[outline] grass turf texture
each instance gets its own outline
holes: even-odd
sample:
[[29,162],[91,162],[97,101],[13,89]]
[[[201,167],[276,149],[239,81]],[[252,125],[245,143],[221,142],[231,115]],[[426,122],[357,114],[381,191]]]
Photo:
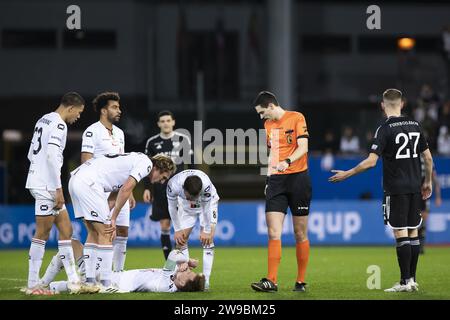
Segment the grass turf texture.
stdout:
[[[49,299],[87,299],[91,300],[120,299],[207,300],[221,299],[225,300],[290,299],[363,299],[367,300],[380,299],[450,299],[450,289],[447,284],[450,277],[450,247],[438,247],[426,248],[426,253],[419,258],[418,274],[419,292],[405,293],[386,293],[382,290],[393,285],[399,279],[399,271],[394,247],[311,247],[311,256],[307,273],[308,293],[292,292],[296,277],[297,269],[294,247],[283,247],[281,264],[279,270],[279,291],[275,293],[266,293],[254,292],[250,287],[250,283],[258,280],[266,274],[266,248],[224,248],[216,247],[215,257],[211,280],[211,288],[210,292],[188,293],[138,293],[116,294],[76,295],[61,294],[53,297],[35,296],[27,296],[19,291],[20,286],[25,286],[28,269],[28,250],[8,250],[0,251],[0,299],[25,299],[30,300]],[[160,249],[130,248],[127,252],[126,268],[131,269],[137,268],[158,267],[163,266],[163,256]],[[366,268],[371,265],[378,265],[381,270],[381,290],[369,290],[366,285],[369,275]],[[41,272],[42,276],[55,250],[47,250]],[[201,271],[202,250],[193,247],[190,251],[191,257],[200,258],[199,270]],[[66,273],[61,272],[56,279],[63,280]]]

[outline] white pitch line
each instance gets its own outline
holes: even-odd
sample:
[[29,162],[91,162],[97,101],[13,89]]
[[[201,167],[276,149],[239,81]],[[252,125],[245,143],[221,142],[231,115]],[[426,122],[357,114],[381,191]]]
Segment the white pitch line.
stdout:
[[25,279],[9,278],[8,278],[0,278],[0,281],[13,281],[22,282],[27,280]]

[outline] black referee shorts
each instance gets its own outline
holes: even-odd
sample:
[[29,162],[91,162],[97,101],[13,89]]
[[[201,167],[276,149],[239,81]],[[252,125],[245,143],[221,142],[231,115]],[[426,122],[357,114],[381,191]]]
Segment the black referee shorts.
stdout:
[[290,207],[293,216],[305,216],[309,215],[309,211],[312,194],[312,187],[308,171],[298,172],[300,173],[288,174],[282,174],[270,175],[268,185],[266,192],[266,212],[271,212],[271,211],[287,213],[287,208]]
[[153,194],[152,213],[150,217],[151,221],[159,221],[165,219],[170,219],[170,216],[168,208],[167,196],[166,192],[167,184],[154,184],[153,189]]
[[384,223],[394,229],[406,229],[404,228],[413,229],[418,228],[422,222],[421,210],[422,204],[422,195],[419,193],[414,193],[412,194],[384,195],[383,207]]

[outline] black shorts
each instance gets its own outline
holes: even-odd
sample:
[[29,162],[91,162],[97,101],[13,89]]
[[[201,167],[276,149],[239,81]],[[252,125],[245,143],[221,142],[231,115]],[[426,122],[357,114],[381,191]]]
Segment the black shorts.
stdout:
[[165,219],[170,219],[170,214],[169,214],[167,198],[166,192],[167,184],[153,184],[153,194],[152,213],[150,217],[151,221],[159,221]]
[[287,208],[290,207],[293,216],[307,216],[309,213],[310,204],[312,195],[312,187],[308,171],[298,172],[300,173],[288,174],[282,174],[270,175],[268,185],[266,192],[266,212],[271,212],[271,211],[287,213]]
[[395,229],[405,229],[403,228],[413,229],[418,228],[422,222],[421,209],[422,197],[420,193],[416,193],[412,194],[390,195],[385,194],[383,204],[384,223]]

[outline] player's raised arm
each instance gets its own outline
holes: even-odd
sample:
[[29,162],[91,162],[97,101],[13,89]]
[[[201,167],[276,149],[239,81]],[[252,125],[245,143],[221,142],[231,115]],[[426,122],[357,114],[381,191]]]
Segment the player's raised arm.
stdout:
[[375,167],[378,159],[378,155],[374,153],[370,153],[368,157],[365,160],[361,161],[358,165],[351,169],[346,171],[340,170],[334,170],[330,171],[336,174],[334,175],[328,179],[328,181],[333,182],[340,182],[352,176],[363,172],[373,167]]

